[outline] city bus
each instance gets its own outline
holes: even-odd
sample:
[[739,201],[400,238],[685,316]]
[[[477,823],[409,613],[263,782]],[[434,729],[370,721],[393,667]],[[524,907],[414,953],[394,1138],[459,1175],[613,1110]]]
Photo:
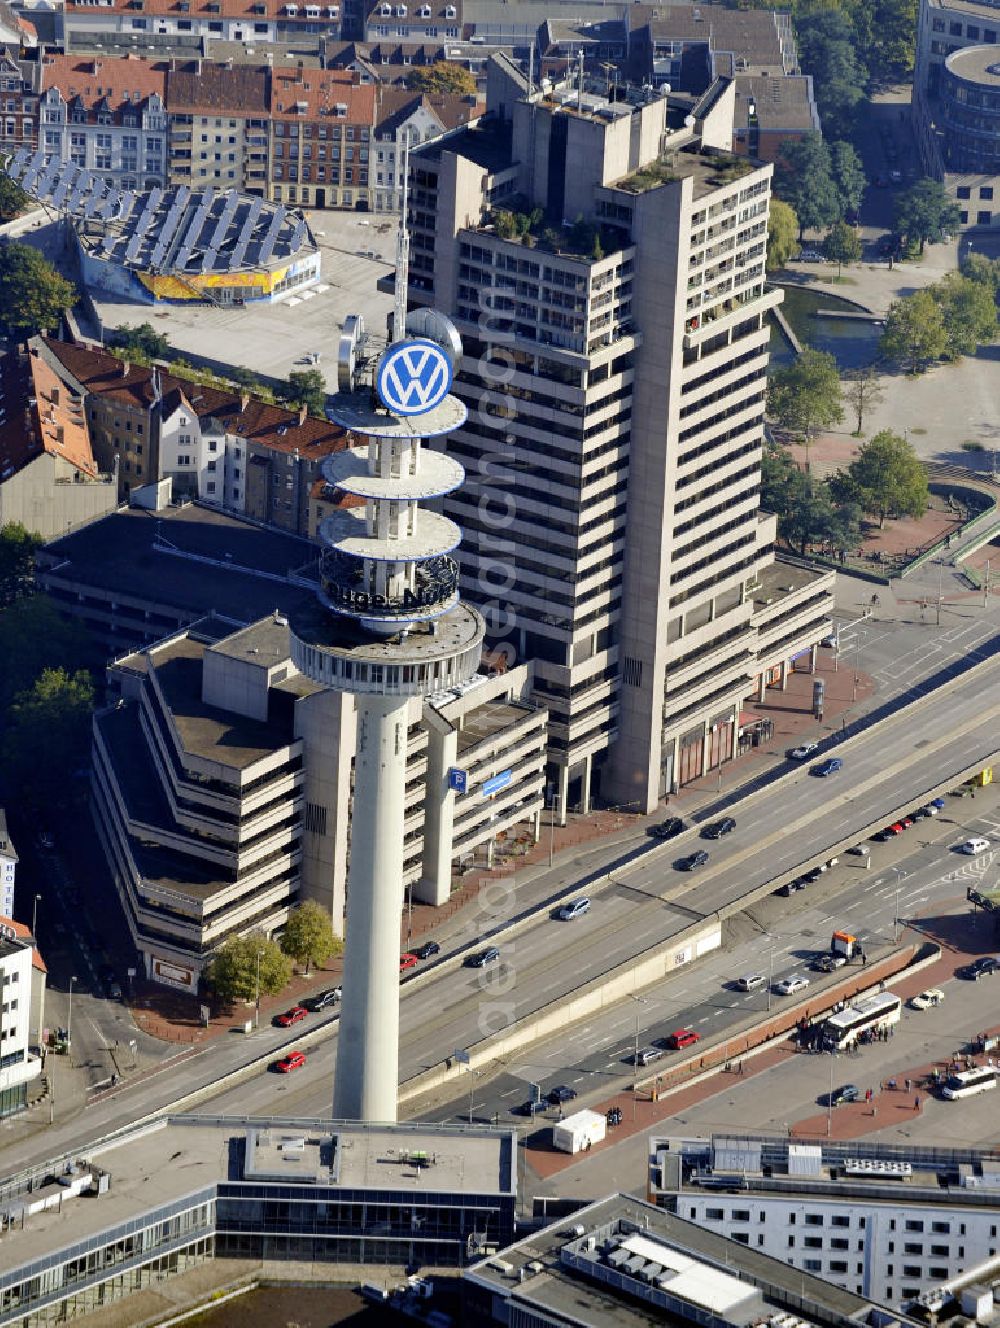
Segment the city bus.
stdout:
[[998,1068],[990,1065],[948,1075],[941,1088],[942,1094],[946,1099],[956,1100],[992,1089],[997,1086]]
[[822,1043],[825,1049],[837,1051],[853,1047],[857,1041],[867,1041],[874,1032],[891,1027],[900,1021],[902,1002],[900,998],[891,992],[881,992],[872,996],[859,999],[839,1012],[829,1017],[823,1025]]

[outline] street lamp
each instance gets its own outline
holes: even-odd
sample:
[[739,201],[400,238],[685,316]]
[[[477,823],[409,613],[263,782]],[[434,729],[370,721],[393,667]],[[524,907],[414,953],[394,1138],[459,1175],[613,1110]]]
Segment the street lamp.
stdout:
[[901,868],[893,865],[892,869],[896,875],[895,901],[894,908],[893,939],[894,943],[898,941],[899,923],[899,898],[901,882],[907,878],[907,873]]
[[774,940],[770,937],[768,975],[767,994],[767,1011],[771,1012],[772,998],[773,974],[774,946]]
[[38,904],[42,897],[40,893],[35,893],[33,901],[32,922],[31,933],[33,941],[37,942],[37,912]]
[[68,1004],[67,1027],[67,1051],[71,1051],[72,1039],[72,1019],[73,997],[73,988],[78,978],[74,975],[69,978],[69,993]]
[[470,1073],[470,1090],[469,1113],[469,1124],[473,1125],[474,1096],[475,1080],[482,1072],[471,1068]]
[[260,962],[263,952],[257,949],[255,957],[256,962],[255,981],[255,1031],[259,1031],[260,1001]]
[[[633,1091],[633,1123],[637,1117],[637,1106],[638,1086],[637,1082],[639,1063],[639,1048],[640,1016],[637,1008],[635,1016],[634,1068]],[[639,1005],[647,1005],[646,999],[632,994],[631,999]]]

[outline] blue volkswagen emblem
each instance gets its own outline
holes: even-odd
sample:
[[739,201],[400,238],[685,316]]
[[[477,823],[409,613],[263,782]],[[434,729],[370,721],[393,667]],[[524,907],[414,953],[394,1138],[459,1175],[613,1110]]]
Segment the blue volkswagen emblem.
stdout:
[[393,413],[406,416],[423,414],[438,405],[448,394],[452,381],[452,364],[442,347],[431,340],[414,339],[399,342],[389,347],[382,357],[376,373],[376,389],[380,400]]

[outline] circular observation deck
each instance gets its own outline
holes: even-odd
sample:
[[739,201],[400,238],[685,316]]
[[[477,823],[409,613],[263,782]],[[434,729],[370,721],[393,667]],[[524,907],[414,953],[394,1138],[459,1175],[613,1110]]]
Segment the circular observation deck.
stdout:
[[348,393],[336,393],[326,411],[327,419],[351,432],[377,438],[406,440],[431,438],[452,432],[464,425],[468,413],[465,404],[457,397],[450,395],[430,410],[418,415],[396,416],[376,407],[371,391]]
[[417,562],[450,553],[461,542],[461,530],[455,522],[437,513],[421,509],[417,513],[416,528],[413,534],[380,538],[368,532],[365,510],[354,508],[334,512],[322,520],[319,526],[319,535],[325,545],[348,557],[375,562]]
[[312,606],[304,607],[291,619],[291,650],[293,662],[301,673],[328,688],[360,694],[403,698],[428,695],[467,683],[478,672],[485,629],[483,619],[477,610],[460,602],[432,621],[418,622],[396,636],[374,636],[349,617],[330,613],[319,598]]
[[392,594],[380,593],[372,588],[370,576],[363,563],[336,550],[328,550],[320,558],[321,599],[332,612],[368,623],[377,623],[380,635],[391,629],[402,630],[417,622],[429,621],[449,611],[459,600],[459,567],[455,559],[445,555],[418,563]]
[[323,463],[321,469],[325,480],[347,493],[371,500],[425,501],[448,494],[461,486],[465,475],[464,469],[459,462],[442,453],[420,450],[417,472],[398,475],[381,475],[371,470],[367,448],[355,447],[328,457]]

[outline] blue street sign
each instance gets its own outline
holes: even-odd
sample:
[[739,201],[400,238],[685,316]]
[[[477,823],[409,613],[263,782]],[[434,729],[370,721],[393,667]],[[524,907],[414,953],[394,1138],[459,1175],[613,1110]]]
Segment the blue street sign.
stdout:
[[467,771],[453,767],[448,769],[448,788],[458,793],[463,794],[467,792],[468,784]]
[[419,415],[430,411],[448,395],[452,381],[452,363],[440,345],[427,339],[412,339],[392,344],[381,357],[376,374],[376,388],[380,401],[393,413],[404,416]]
[[481,791],[483,797],[488,797],[500,791],[511,783],[512,779],[512,772],[509,768],[508,770],[501,772],[487,780],[483,783]]

